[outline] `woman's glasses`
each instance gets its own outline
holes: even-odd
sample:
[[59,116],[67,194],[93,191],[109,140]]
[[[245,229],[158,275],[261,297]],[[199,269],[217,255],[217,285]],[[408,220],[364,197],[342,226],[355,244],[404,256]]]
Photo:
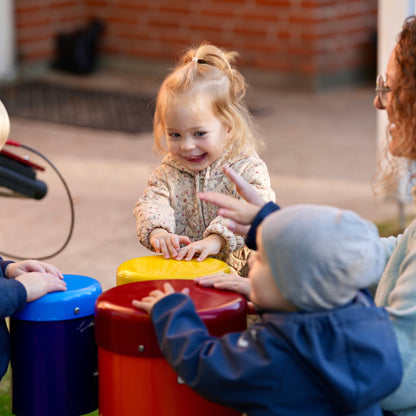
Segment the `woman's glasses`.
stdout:
[[391,88],[386,86],[386,81],[385,81],[383,76],[379,75],[377,78],[375,91],[376,91],[379,102],[382,108],[385,109],[387,104],[387,93],[392,92]]

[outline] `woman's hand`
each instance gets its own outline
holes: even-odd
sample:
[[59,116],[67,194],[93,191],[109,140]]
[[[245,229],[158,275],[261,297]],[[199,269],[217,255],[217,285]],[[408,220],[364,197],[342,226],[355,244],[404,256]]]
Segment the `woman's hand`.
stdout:
[[218,214],[219,215],[229,220],[227,227],[232,231],[245,236],[249,229],[252,222],[261,208],[266,202],[260,197],[255,189],[243,178],[239,175],[230,167],[224,165],[223,171],[235,185],[237,190],[244,200],[236,199],[230,196],[219,193],[209,192],[205,192],[197,193],[200,199],[213,204],[219,207]]

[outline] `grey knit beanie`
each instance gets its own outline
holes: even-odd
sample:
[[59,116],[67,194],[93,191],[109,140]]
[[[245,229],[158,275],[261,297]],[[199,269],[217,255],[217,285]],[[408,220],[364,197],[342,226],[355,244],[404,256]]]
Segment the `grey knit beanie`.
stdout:
[[377,229],[374,224],[361,218],[354,212],[333,207],[317,205],[295,205],[272,213],[262,222],[261,237],[274,279],[284,298],[302,310],[309,311],[326,310],[344,305],[353,299],[359,289],[364,288],[378,281],[384,269],[386,259]]

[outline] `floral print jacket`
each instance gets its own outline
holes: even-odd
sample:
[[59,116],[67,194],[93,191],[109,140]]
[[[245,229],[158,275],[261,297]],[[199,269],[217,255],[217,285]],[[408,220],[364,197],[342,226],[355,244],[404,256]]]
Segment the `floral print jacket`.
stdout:
[[242,276],[247,274],[246,265],[250,250],[244,246],[244,239],[227,228],[225,219],[217,215],[218,207],[199,200],[196,193],[210,191],[223,193],[237,198],[241,198],[230,181],[222,171],[222,166],[226,164],[231,167],[251,184],[266,201],[275,201],[275,195],[271,187],[269,173],[265,163],[254,150],[245,150],[235,157],[230,158],[226,152],[206,169],[199,172],[192,171],[175,159],[168,153],[164,158],[161,165],[152,174],[148,180],[148,186],[144,193],[137,202],[134,211],[137,222],[137,234],[142,245],[153,251],[149,239],[151,231],[156,228],[164,228],[170,233],[187,236],[193,241],[198,241],[213,233],[221,235],[227,243],[221,252],[214,257],[224,261]]

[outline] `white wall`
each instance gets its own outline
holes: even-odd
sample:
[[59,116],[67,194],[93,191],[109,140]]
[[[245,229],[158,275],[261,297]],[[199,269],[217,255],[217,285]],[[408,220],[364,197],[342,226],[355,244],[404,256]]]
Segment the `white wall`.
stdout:
[[16,75],[15,31],[14,24],[14,0],[0,0],[0,81],[13,79]]

